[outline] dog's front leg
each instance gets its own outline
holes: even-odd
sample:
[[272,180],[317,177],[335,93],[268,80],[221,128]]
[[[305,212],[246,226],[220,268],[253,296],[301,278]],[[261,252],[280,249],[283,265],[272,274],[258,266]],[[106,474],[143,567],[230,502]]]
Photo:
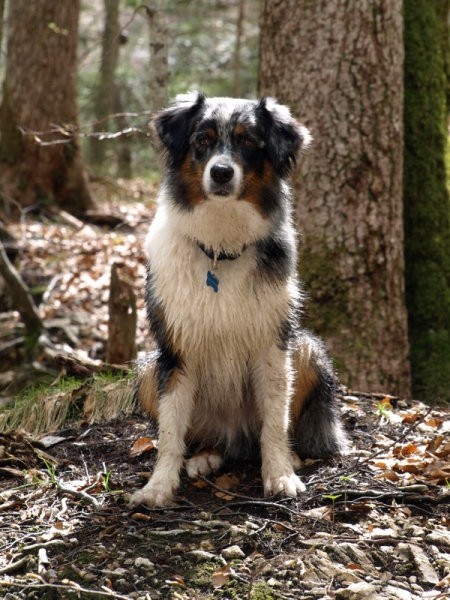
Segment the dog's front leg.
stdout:
[[130,505],[135,506],[142,504],[150,506],[166,506],[172,502],[174,493],[179,486],[180,480],[180,471],[183,464],[185,449],[185,436],[190,422],[193,402],[194,388],[192,381],[182,372],[177,372],[172,375],[171,381],[168,386],[171,390],[163,393],[159,405],[159,442],[158,457],[153,474],[147,484],[131,496]]
[[253,372],[253,385],[262,423],[260,439],[261,446],[262,474],[265,496],[281,492],[289,496],[295,496],[305,488],[299,477],[294,473],[288,437],[289,412],[291,393],[291,361],[289,353],[280,349],[276,346],[272,346],[257,359]]

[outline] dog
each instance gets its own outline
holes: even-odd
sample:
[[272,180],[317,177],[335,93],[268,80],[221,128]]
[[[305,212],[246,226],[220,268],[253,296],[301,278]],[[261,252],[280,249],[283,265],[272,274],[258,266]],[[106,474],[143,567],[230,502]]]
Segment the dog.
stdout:
[[[206,97],[200,92],[179,96],[173,105],[156,114],[152,122],[163,149],[164,173],[155,216],[145,242],[148,264],[146,290],[147,315],[157,348],[138,374],[138,395],[145,409],[159,425],[158,459],[149,482],[131,496],[130,505],[165,506],[173,502],[184,463],[189,477],[205,476],[221,468],[225,459],[237,459],[259,452],[264,495],[283,494],[294,497],[306,488],[295,472],[299,457],[326,457],[347,451],[347,437],[336,406],[337,379],[321,341],[299,326],[302,295],[297,278],[296,232],[292,222],[291,194],[287,180],[300,151],[308,146],[311,136],[292,116],[288,108],[268,97],[257,100]],[[186,451],[195,452],[185,461]]]

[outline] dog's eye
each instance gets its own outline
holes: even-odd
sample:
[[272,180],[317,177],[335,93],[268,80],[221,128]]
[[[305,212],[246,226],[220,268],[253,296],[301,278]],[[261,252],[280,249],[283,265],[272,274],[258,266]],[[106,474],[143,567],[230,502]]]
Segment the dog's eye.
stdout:
[[210,137],[206,134],[201,134],[195,139],[196,145],[200,148],[205,148],[210,145],[211,141]]
[[241,144],[247,149],[251,149],[255,148],[256,144],[254,140],[251,138],[247,136],[243,136]]

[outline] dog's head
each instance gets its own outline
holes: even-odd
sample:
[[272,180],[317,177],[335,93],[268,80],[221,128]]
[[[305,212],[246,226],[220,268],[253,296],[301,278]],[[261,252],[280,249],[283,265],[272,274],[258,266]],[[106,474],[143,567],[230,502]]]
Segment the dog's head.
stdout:
[[274,190],[289,173],[299,151],[307,146],[311,138],[307,129],[295,121],[287,107],[279,104],[272,98],[253,100],[222,98],[206,98],[203,94],[197,92],[178,97],[174,105],[158,113],[152,122],[163,145],[167,159],[168,183],[172,188],[174,200],[183,208],[190,210],[200,203],[213,199],[249,201],[265,216],[275,209],[277,194]]

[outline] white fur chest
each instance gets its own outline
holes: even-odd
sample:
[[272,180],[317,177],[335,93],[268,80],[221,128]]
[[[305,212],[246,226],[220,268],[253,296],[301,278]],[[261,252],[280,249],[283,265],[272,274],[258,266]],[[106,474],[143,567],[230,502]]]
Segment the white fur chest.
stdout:
[[[164,206],[159,208],[151,227],[146,242],[146,248],[150,264],[154,291],[163,308],[167,327],[177,347],[190,364],[212,367],[219,364],[221,369],[243,369],[250,359],[276,341],[280,325],[288,316],[290,299],[295,290],[292,282],[281,285],[268,284],[257,271],[255,246],[249,245],[236,260],[219,260],[214,272],[219,282],[217,293],[206,284],[207,273],[213,269],[212,262],[191,238],[181,233],[179,225]],[[227,247],[233,252],[245,245],[246,239],[234,241],[238,246]]]

